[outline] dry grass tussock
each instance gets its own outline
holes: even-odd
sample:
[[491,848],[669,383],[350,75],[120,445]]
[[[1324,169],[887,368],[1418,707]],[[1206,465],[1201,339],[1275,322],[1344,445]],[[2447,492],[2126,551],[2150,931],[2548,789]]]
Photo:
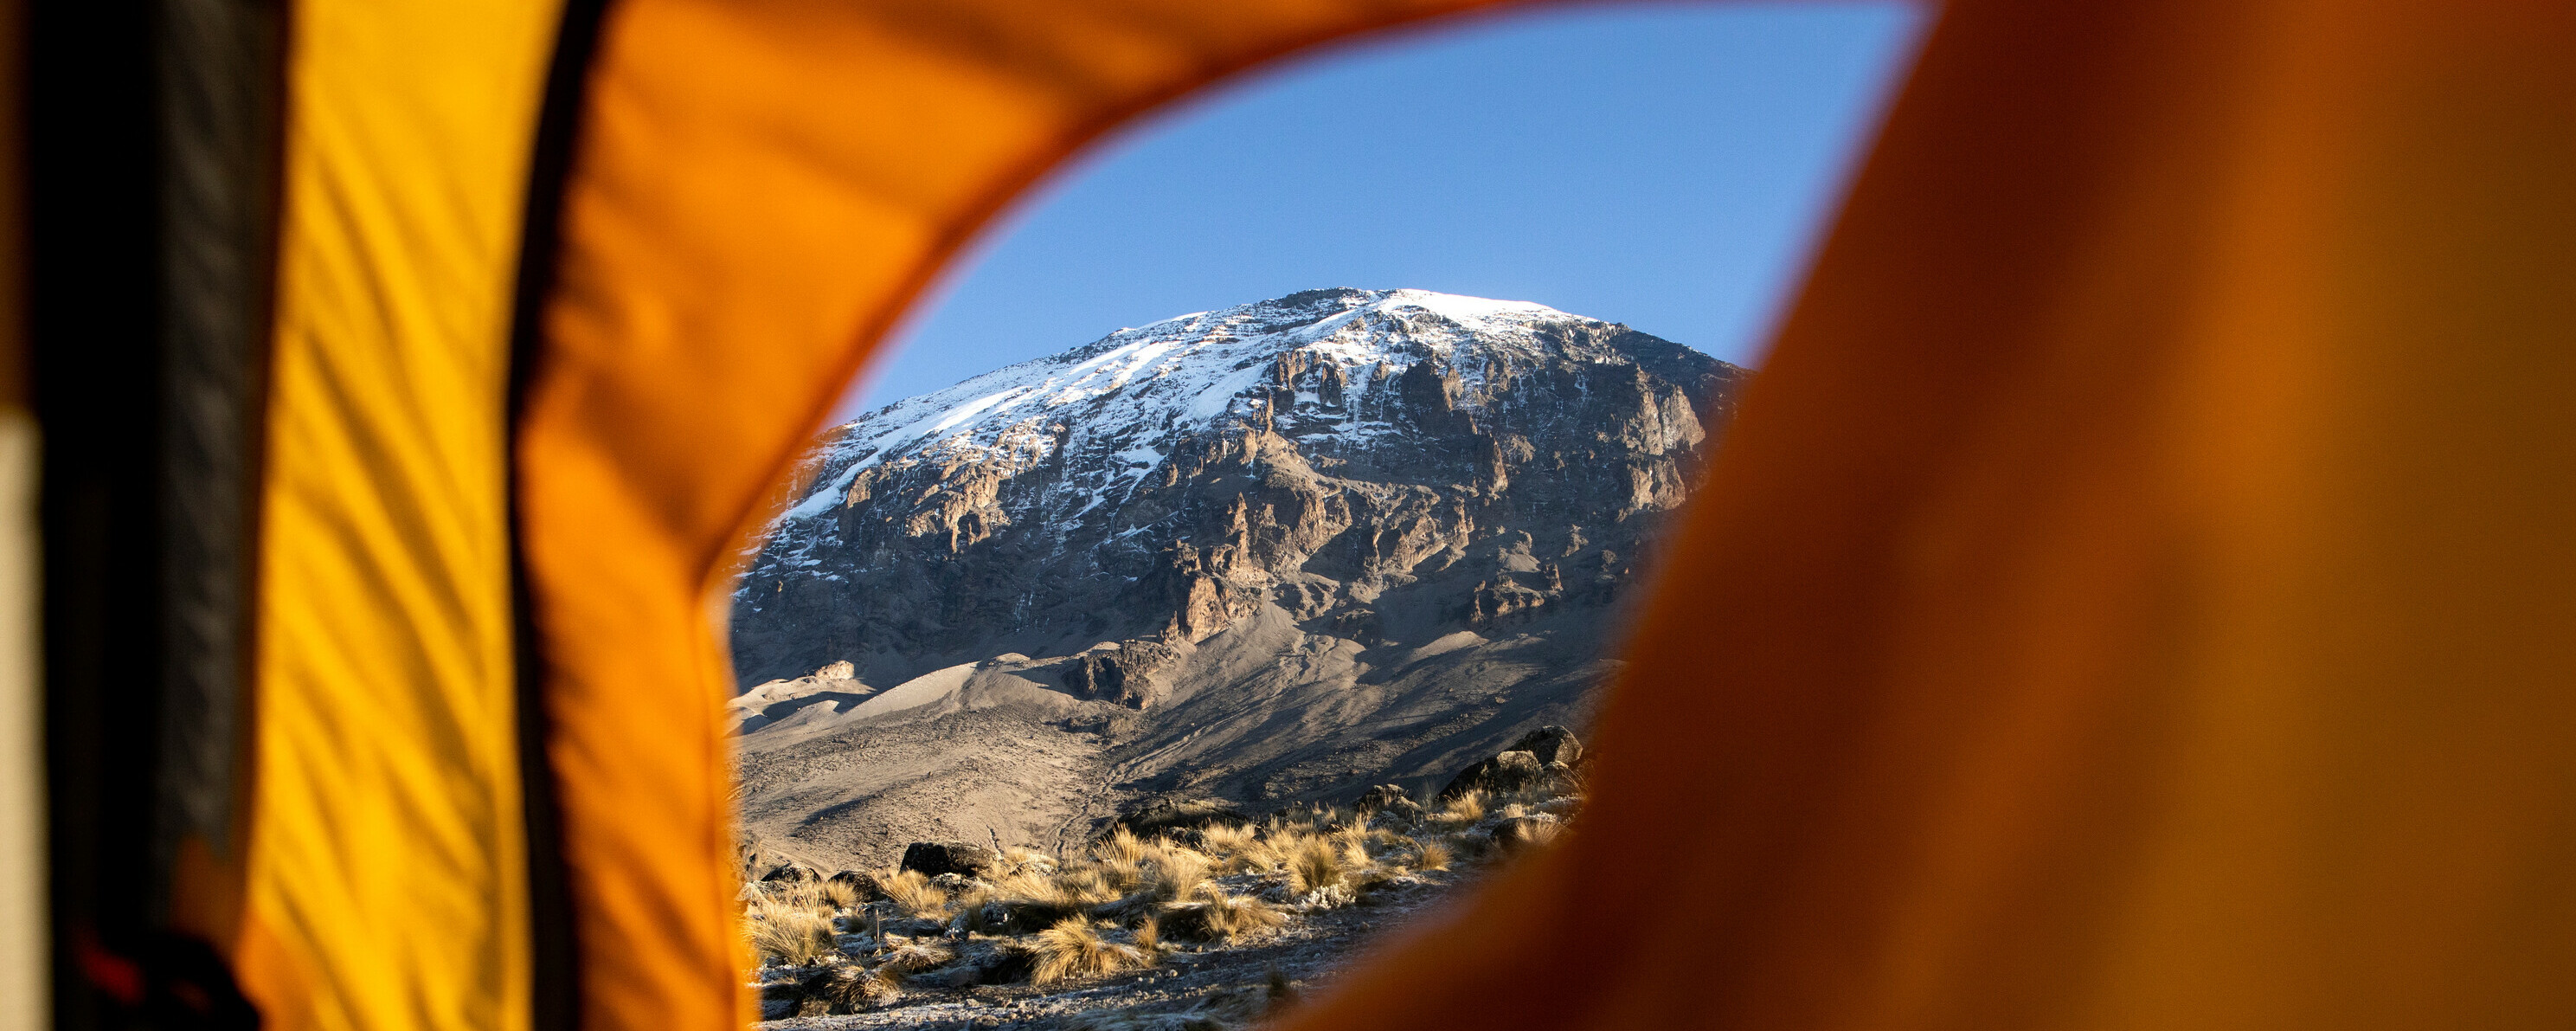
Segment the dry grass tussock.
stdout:
[[889,935],[886,946],[876,958],[878,968],[888,970],[898,975],[915,973],[936,968],[955,958],[955,951],[939,940],[924,937],[908,939]]
[[[932,878],[895,868],[872,871],[874,893],[864,881],[779,881],[746,885],[743,931],[762,962],[767,1015],[846,1013],[881,1006],[918,985],[956,986],[1011,981],[1054,984],[1155,966],[1172,950],[1225,947],[1275,932],[1303,914],[1368,900],[1375,892],[1425,883],[1419,871],[1447,871],[1469,859],[1512,854],[1555,837],[1581,802],[1544,791],[1461,795],[1432,809],[1359,816],[1321,805],[1273,815],[1257,825],[1221,824],[1145,839],[1121,827],[1068,860],[1013,847],[983,879]],[[1273,1005],[1244,1003],[1220,991],[1179,1013],[1127,1014],[1101,1027],[1238,1028]]]
[[1257,830],[1250,824],[1216,823],[1203,828],[1199,834],[1200,847],[1213,855],[1226,856],[1239,853],[1251,847],[1257,841]]
[[882,967],[873,969],[847,964],[835,964],[812,976],[803,987],[806,994],[827,1004],[831,1012],[855,1012],[888,1000],[899,994],[900,974]]
[[880,890],[902,915],[919,918],[937,918],[946,914],[950,901],[947,893],[917,871],[903,871],[880,882]]
[[1347,841],[1341,848],[1341,861],[1347,871],[1356,872],[1373,868],[1376,864],[1364,846],[1356,841]]
[[1328,839],[1308,838],[1297,843],[1287,857],[1287,868],[1290,875],[1289,888],[1292,893],[1301,895],[1332,885],[1344,883],[1343,858]]
[[985,890],[974,892],[960,902],[960,917],[969,931],[1027,930],[1047,926],[1067,918],[1086,914],[1095,906],[1114,897],[1096,871],[1067,876],[1025,867]]
[[1166,907],[1159,928],[1181,939],[1205,942],[1231,942],[1246,935],[1275,928],[1286,922],[1286,915],[1258,898],[1230,895],[1208,883],[1188,898]]
[[1211,865],[1207,856],[1192,850],[1166,845],[1153,848],[1148,854],[1148,870],[1141,886],[1142,893],[1155,901],[1175,901],[1188,895],[1195,889],[1208,881]]
[[1084,868],[1058,875],[1054,881],[1055,885],[1070,896],[1086,904],[1095,904],[1112,900],[1118,897],[1118,893],[1110,884],[1105,872],[1096,868]]
[[1128,942],[1113,941],[1105,937],[1087,919],[1069,918],[1035,935],[1027,947],[1034,960],[1030,979],[1033,984],[1048,984],[1076,977],[1090,977],[1153,966],[1160,961],[1159,951]]
[[1103,864],[1124,864],[1130,866],[1139,866],[1145,861],[1147,848],[1145,843],[1124,827],[1119,827],[1111,834],[1093,845],[1089,851],[1092,859]]
[[1278,839],[1248,826],[1221,828],[1211,828],[1201,836],[1200,846],[1212,860],[1212,873],[1222,876],[1249,873],[1264,873],[1278,870],[1285,860],[1276,847]]
[[1136,888],[1143,881],[1148,853],[1147,845],[1122,826],[1108,837],[1094,844],[1089,851],[1092,862],[1111,888],[1122,893]]
[[755,897],[755,905],[765,904],[770,907],[799,909],[827,916],[834,912],[835,906],[826,895],[822,882],[778,881],[759,885]]
[[1451,849],[1438,839],[1417,842],[1412,865],[1421,870],[1440,871],[1448,870],[1455,857]]
[[745,921],[745,929],[754,953],[773,965],[804,966],[838,954],[829,920],[803,907],[763,899],[755,902]]

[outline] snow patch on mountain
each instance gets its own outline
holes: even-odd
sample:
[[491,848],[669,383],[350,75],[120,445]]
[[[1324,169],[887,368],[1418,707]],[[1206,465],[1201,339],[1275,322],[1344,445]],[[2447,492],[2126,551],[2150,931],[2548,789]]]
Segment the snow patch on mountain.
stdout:
[[817,482],[806,496],[780,516],[784,524],[830,515],[862,470],[906,457],[962,462],[1014,447],[1061,448],[1113,457],[1110,481],[1091,485],[1086,511],[1150,474],[1168,453],[1152,442],[1237,419],[1258,419],[1271,402],[1261,386],[1272,360],[1301,348],[1343,367],[1354,396],[1386,387],[1392,376],[1427,358],[1449,361],[1471,389],[1484,375],[1478,352],[1517,352],[1529,358],[1547,347],[1536,335],[1548,323],[1586,320],[1540,304],[1401,289],[1320,291],[1178,317],[1112,334],[1093,343],[972,378],[943,390],[896,402],[843,425],[820,457]]

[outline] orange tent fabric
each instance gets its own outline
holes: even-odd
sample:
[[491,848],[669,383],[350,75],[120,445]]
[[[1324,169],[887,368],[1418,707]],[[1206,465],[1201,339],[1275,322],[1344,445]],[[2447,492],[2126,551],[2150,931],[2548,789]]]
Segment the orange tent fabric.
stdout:
[[218,860],[197,847],[178,904],[182,927],[230,941],[241,986],[275,1029],[526,1029],[530,1010],[528,872],[518,757],[506,459],[510,303],[529,152],[558,10],[551,4],[306,0],[295,5],[276,307],[258,561],[257,642],[244,847]]
[[2576,186],[2576,8],[2540,3],[1962,3],[1950,5],[1704,490],[1601,727],[1595,800],[1567,846],[1448,926],[1424,931],[1287,1027],[2385,1028],[2566,1026],[2576,1014],[2576,627]]
[[[2561,634],[2568,597],[2551,465],[2568,425],[2542,402],[2568,321],[2548,290],[2564,141],[2564,17],[2545,7],[2167,3],[2091,7],[1967,0],[1950,7],[1680,551],[1605,726],[1601,802],[1572,846],[1299,1022],[1298,1027],[2179,1023],[2314,1026],[2420,1022],[2465,1013],[2523,1026],[2562,1015],[2568,842]],[[1080,6],[1024,23],[979,6],[735,9],[674,2],[624,8],[604,44],[552,330],[561,354],[527,432],[532,551],[561,592],[542,598],[563,718],[660,670],[717,668],[702,622],[671,586],[715,569],[824,392],[779,399],[788,369],[845,369],[942,254],[1008,190],[1130,104],[1079,106],[1138,75],[1137,104],[1226,69],[1128,58],[1146,26],[1249,25],[1237,16]],[[613,887],[714,899],[717,857],[572,815],[576,856],[652,856],[660,868]],[[557,743],[572,800],[645,797],[594,758],[646,731],[620,724]],[[589,998],[651,999],[722,957],[673,945],[670,968],[593,973]],[[1642,865],[1691,887],[1631,913],[1596,901]],[[644,921],[595,880],[585,934],[629,933]],[[860,113],[817,115],[786,97],[882,97]],[[633,648],[639,618],[655,622],[690,657]],[[741,69],[720,89],[669,71],[693,60]]]
[[563,254],[520,438],[525,542],[541,637],[579,939],[618,945],[586,952],[581,986],[587,1028],[711,1027],[749,1014],[730,987],[743,969],[720,702],[731,685],[718,631],[730,562],[783,486],[779,479],[864,356],[946,258],[1001,204],[1102,129],[1217,77],[1325,38],[1464,7],[1459,1],[1275,0],[1219,6],[1186,2],[857,4],[803,0],[746,4],[703,0],[633,0],[611,9],[594,61],[578,156],[564,199]]

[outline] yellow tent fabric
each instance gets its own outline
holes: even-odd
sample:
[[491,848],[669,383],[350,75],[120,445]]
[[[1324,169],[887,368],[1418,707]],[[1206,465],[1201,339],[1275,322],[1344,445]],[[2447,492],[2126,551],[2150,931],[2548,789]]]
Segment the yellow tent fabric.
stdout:
[[38,486],[37,425],[29,413],[24,195],[23,12],[15,2],[0,5],[0,143],[8,149],[0,158],[0,1026],[38,1027],[50,1018],[46,947],[49,920],[45,899],[44,718],[38,652],[40,542],[35,518]]
[[235,870],[196,870],[180,918],[232,947],[243,987],[276,1029],[504,1031],[528,1027],[530,999],[525,847],[517,750],[506,466],[510,312],[529,148],[558,15],[555,4],[309,0],[294,5],[283,220],[259,570],[257,662],[246,850]]

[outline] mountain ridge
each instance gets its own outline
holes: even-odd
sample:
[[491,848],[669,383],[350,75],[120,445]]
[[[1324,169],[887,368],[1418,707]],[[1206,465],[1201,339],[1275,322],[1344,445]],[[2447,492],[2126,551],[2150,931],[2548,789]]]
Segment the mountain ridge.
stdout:
[[[914,827],[1049,846],[1125,798],[1189,790],[1256,804],[1326,796],[1351,782],[1419,776],[1543,722],[1579,723],[1592,688],[1613,668],[1602,655],[1621,591],[1664,516],[1681,504],[1746,372],[1667,340],[1542,306],[1415,291],[1327,289],[1164,320],[877,409],[825,434],[803,469],[813,486],[781,515],[735,595],[734,642],[747,692],[734,703],[742,729],[747,816],[762,839],[866,858]],[[955,733],[971,721],[991,740],[979,746]]]

